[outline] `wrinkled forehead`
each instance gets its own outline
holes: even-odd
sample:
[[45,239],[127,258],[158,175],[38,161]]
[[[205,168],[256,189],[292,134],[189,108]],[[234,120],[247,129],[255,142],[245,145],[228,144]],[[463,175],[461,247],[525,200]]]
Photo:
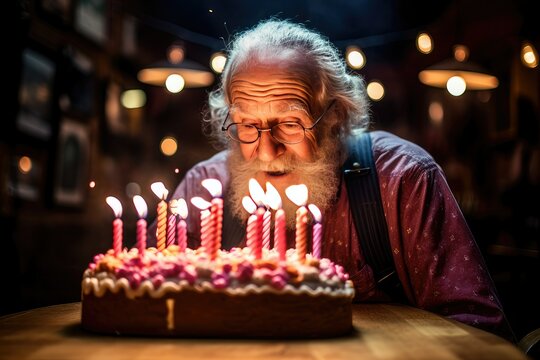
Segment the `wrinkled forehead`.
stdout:
[[283,112],[299,110],[309,113],[313,110],[314,94],[314,72],[309,65],[301,62],[297,52],[274,55],[269,55],[263,59],[250,59],[241,64],[231,76],[228,83],[228,97],[232,112],[239,111],[250,113],[261,111]]

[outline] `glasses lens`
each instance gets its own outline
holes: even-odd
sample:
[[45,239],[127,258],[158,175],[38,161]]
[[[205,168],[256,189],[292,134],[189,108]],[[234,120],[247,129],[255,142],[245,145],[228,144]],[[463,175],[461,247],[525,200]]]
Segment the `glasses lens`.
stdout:
[[281,142],[290,144],[297,143],[301,142],[304,137],[304,127],[298,123],[288,122],[280,123],[272,127],[272,136],[277,140]]
[[231,124],[228,128],[228,132],[231,137],[236,140],[241,142],[250,143],[255,142],[259,136],[258,131],[256,127],[252,125],[236,124]]

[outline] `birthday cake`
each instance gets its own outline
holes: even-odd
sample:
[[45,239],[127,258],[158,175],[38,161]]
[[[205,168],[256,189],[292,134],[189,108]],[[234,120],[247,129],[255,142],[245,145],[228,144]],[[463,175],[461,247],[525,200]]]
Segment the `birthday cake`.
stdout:
[[262,259],[255,259],[248,248],[234,248],[229,251],[219,250],[215,260],[210,261],[203,248],[179,250],[178,246],[173,245],[161,251],[149,247],[141,257],[137,249],[125,250],[116,255],[113,250],[96,256],[84,273],[82,283],[82,325],[85,329],[101,333],[129,335],[197,337],[302,338],[317,338],[344,335],[352,330],[351,302],[354,295],[354,289],[343,268],[328,259],[316,259],[307,254],[305,260],[299,262],[294,249],[288,249],[286,261],[280,261],[276,251],[264,249]]

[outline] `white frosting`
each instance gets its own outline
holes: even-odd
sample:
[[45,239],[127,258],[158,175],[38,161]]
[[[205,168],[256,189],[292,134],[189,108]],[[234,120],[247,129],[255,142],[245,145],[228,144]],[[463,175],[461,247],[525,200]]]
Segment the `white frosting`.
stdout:
[[323,295],[327,296],[344,297],[348,297],[352,298],[354,295],[354,289],[351,282],[347,281],[344,288],[334,288],[321,286],[314,288],[306,285],[302,285],[297,288],[288,284],[282,289],[277,289],[268,285],[260,285],[250,284],[242,287],[217,289],[206,280],[194,285],[190,285],[186,280],[177,281],[167,280],[161,284],[159,288],[155,289],[151,281],[147,280],[141,282],[140,286],[136,290],[131,287],[126,279],[116,279],[105,272],[97,273],[96,276],[92,276],[86,271],[82,283],[82,290],[85,295],[89,294],[93,292],[95,296],[101,297],[108,291],[117,294],[122,288],[125,292],[127,298],[133,299],[147,294],[153,298],[160,298],[169,292],[180,292],[184,290],[192,290],[200,293],[205,292],[223,292],[229,295],[238,296],[253,294],[271,293],[278,294],[307,294],[315,297]]

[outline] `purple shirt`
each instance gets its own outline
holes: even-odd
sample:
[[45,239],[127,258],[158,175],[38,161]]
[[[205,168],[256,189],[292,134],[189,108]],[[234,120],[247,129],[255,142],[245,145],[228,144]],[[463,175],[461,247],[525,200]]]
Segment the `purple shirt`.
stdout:
[[[418,146],[389,133],[381,131],[371,132],[373,151],[392,251],[398,274],[409,302],[415,306],[500,335],[510,340],[514,339],[482,256],[463,215],[446,181],[441,169],[427,152]],[[392,301],[387,295],[377,288],[372,271],[360,251],[344,181],[342,179],[337,201],[330,210],[324,213],[322,256],[329,258],[345,267],[354,283],[356,291],[356,300],[367,302]],[[220,152],[211,158],[196,165],[188,172],[173,194],[172,198],[185,198],[189,205],[188,229],[190,247],[198,246],[200,228],[198,211],[188,200],[196,195],[209,199],[208,191],[201,186],[201,179],[216,178],[228,187],[227,152]],[[288,234],[289,246],[294,246],[293,234]]]

